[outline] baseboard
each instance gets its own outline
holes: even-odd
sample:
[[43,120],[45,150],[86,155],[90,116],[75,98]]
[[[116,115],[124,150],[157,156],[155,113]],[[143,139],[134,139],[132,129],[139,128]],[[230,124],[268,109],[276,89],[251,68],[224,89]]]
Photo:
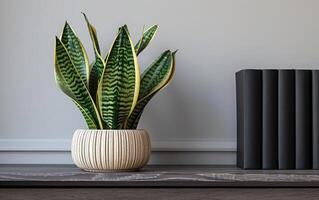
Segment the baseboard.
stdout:
[[[152,141],[152,151],[211,151],[228,152],[232,152],[236,151],[236,143],[234,140],[206,139],[186,140],[182,140],[172,139],[170,140],[158,140]],[[70,151],[71,140],[65,139],[0,139],[0,151],[53,151],[57,152],[64,151]]]
[[[152,154],[150,164],[189,164],[187,165],[196,164],[210,164],[214,165],[235,164],[236,142],[232,140],[208,139],[184,140],[179,140],[174,139],[168,140],[152,141]],[[71,141],[66,139],[0,139],[0,164],[73,164],[70,151]]]
[[[149,164],[168,165],[234,165],[236,161],[236,152],[152,152],[151,158]],[[73,164],[70,152],[64,151],[57,152],[53,151],[36,151],[34,152],[30,151],[26,152],[20,151],[21,152],[11,151],[0,151],[0,164]]]

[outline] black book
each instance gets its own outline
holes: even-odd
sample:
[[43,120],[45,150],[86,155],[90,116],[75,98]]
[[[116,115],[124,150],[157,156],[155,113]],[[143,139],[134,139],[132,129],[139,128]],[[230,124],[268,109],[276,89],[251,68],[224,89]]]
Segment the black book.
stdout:
[[262,73],[262,169],[278,169],[278,70],[263,70]]
[[236,116],[237,122],[237,152],[236,157],[237,163],[237,167],[242,168],[244,167],[243,160],[243,153],[244,139],[243,135],[244,131],[244,121],[243,102],[244,101],[243,94],[243,71],[240,71],[236,73],[236,96],[237,118]]
[[279,70],[278,79],[278,163],[279,169],[295,169],[295,70]]
[[296,70],[295,73],[296,109],[296,169],[308,169],[312,168],[312,72],[309,70]]
[[312,111],[313,109],[312,116],[313,117],[312,119],[313,125],[312,123],[313,131],[312,129],[313,135],[312,133],[312,138],[313,152],[312,150],[313,156],[313,169],[319,169],[319,70],[313,70],[312,73]]
[[260,169],[262,166],[262,70],[242,70],[236,73],[237,113],[237,146],[238,150],[237,155],[237,166],[241,168],[248,169]]

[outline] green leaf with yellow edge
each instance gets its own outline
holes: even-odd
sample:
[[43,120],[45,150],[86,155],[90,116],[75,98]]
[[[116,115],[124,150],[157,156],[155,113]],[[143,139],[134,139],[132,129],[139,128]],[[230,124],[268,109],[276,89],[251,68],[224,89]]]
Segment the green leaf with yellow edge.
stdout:
[[87,84],[88,83],[89,69],[88,57],[86,52],[81,42],[78,38],[73,30],[70,25],[66,22],[62,33],[61,40],[67,50],[72,61],[78,72],[85,84]]
[[92,117],[91,118],[90,113],[88,113],[86,109],[82,108],[75,100],[72,100],[79,109],[81,112],[86,122],[89,129],[100,129],[100,126],[97,124],[96,123]]
[[135,107],[138,97],[140,85],[140,74],[135,51],[128,30],[123,25],[119,30],[106,59],[106,63],[98,89],[98,105],[103,120],[110,129],[123,129],[124,123]]
[[141,82],[141,86],[138,101],[133,111],[127,120],[125,128],[130,129],[136,129],[140,118],[142,113],[144,109],[147,104],[155,94],[169,84],[174,74],[175,70],[175,52],[172,53],[171,51],[167,50],[144,71],[142,75]]
[[98,40],[97,33],[96,29],[95,28],[89,21],[85,13],[82,13],[84,17],[88,27],[89,32],[93,45],[94,51],[97,53],[101,54]]
[[89,77],[89,91],[95,103],[96,101],[97,91],[98,85],[102,75],[105,64],[104,60],[101,56],[100,48],[99,46],[97,34],[95,27],[90,23],[85,13],[82,13],[85,19],[90,35],[93,45],[93,47],[95,55],[95,59],[94,63],[92,63],[90,72]]
[[135,46],[135,50],[137,55],[139,55],[148,45],[154,37],[157,31],[158,27],[158,25],[154,25],[152,26],[143,32],[143,33],[141,38]]
[[57,83],[63,92],[71,98],[76,104],[80,109],[87,123],[89,128],[103,128],[102,122],[99,115],[98,111],[92,99],[86,86],[72,60],[66,48],[60,39],[56,38],[55,57],[54,55],[55,63],[55,78]]
[[67,86],[67,84],[63,79],[61,74],[58,68],[56,66],[55,71],[55,79],[57,84],[63,92],[69,96],[75,104],[78,107],[82,114],[86,122],[89,129],[98,129],[99,127],[94,120],[94,118],[93,120],[88,112],[87,114],[87,110],[83,109],[74,99],[76,98],[73,94],[69,89]]
[[105,64],[105,63],[102,57],[100,56],[96,56],[94,63],[92,64],[91,73],[90,71],[89,86],[89,90],[92,97],[94,101],[95,103],[97,98],[97,93],[99,82],[102,76],[103,71]]

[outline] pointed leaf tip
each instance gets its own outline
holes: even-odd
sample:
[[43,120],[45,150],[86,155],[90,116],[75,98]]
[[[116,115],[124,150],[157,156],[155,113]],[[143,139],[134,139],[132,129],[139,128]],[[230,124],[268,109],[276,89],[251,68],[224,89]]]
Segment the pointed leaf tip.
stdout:
[[66,22],[65,27],[64,27],[62,32],[61,41],[67,50],[72,61],[76,67],[78,72],[81,76],[82,80],[86,83],[87,83],[89,71],[88,57],[84,48],[81,42],[70,25]]
[[83,12],[80,13],[84,16],[84,17],[87,22],[88,20],[88,19],[85,13]]
[[67,20],[66,19],[64,26],[70,26]]
[[123,26],[123,29],[127,31],[129,34],[128,27],[126,24]]
[[70,25],[66,20],[65,23],[65,24],[63,28],[62,34],[63,36],[63,32],[67,31],[72,30],[73,33],[73,31]]
[[146,30],[143,29],[143,33],[141,38],[135,46],[135,50],[137,55],[139,55],[148,45],[151,41],[155,35],[157,31],[158,27],[158,25],[156,24],[151,26]]

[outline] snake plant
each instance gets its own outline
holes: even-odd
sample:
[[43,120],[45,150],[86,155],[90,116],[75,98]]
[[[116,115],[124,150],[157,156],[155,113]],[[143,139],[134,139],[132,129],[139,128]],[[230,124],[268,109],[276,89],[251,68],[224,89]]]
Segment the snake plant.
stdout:
[[56,37],[55,52],[54,58],[55,62],[55,78],[56,82],[62,91],[72,100],[82,113],[89,129],[136,129],[144,108],[155,94],[169,84],[173,77],[175,69],[175,52],[168,50],[164,51],[141,75],[137,60],[137,56],[148,46],[157,31],[158,26],[154,25],[143,31],[142,35],[139,41],[134,45],[131,38],[129,31],[126,25],[119,28],[112,45],[106,56],[102,56],[99,44],[96,30],[84,13],[83,13],[93,45],[94,53],[94,61],[90,64],[85,48],[69,24],[66,22],[60,38]]

